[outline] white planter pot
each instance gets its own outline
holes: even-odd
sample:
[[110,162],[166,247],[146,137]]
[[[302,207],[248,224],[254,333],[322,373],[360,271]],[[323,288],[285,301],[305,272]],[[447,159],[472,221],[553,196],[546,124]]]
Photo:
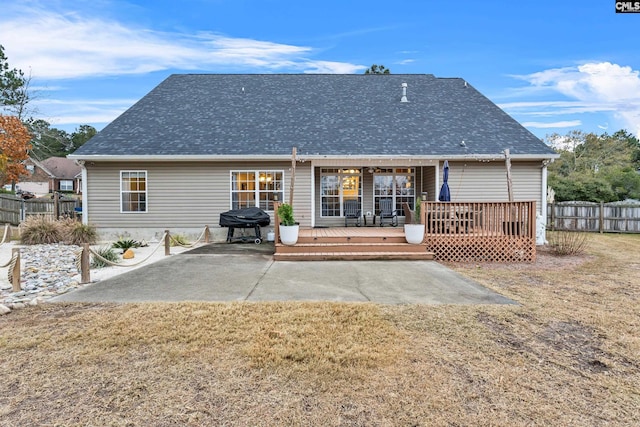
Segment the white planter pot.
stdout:
[[285,245],[293,245],[297,242],[298,238],[299,229],[299,225],[288,226],[280,225],[279,230],[279,235],[281,243]]
[[404,224],[405,237],[408,243],[413,244],[421,244],[424,238],[425,230],[425,224]]

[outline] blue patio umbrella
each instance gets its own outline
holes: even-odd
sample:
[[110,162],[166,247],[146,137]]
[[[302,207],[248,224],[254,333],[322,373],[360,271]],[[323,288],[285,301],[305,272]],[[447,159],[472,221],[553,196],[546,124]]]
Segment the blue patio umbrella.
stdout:
[[449,167],[448,160],[445,160],[443,168],[443,183],[440,190],[439,197],[439,201],[450,201],[451,199],[450,191],[448,183]]

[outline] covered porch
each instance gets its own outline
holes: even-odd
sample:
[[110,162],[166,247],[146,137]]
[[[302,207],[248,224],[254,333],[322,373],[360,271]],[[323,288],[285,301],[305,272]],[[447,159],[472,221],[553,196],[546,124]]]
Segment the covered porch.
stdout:
[[282,245],[279,240],[279,220],[276,212],[275,221],[276,244],[274,256],[276,260],[368,260],[391,259],[433,260],[463,262],[534,262],[536,255],[536,205],[535,201],[516,202],[445,202],[423,201],[421,205],[420,222],[425,225],[424,239],[420,245],[407,244],[402,226],[384,226],[350,227],[308,227],[300,229],[298,241],[295,245]]

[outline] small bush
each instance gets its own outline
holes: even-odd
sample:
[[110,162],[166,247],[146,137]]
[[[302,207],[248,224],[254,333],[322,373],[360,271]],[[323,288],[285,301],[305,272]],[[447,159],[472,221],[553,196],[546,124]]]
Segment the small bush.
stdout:
[[60,222],[50,220],[42,216],[31,216],[21,224],[21,243],[29,245],[59,243],[63,237],[63,228]]
[[190,244],[187,238],[184,236],[177,234],[175,235],[170,235],[170,246],[186,246]]
[[[120,261],[119,257],[112,247],[106,246],[100,248],[96,251],[101,257],[111,262],[115,263],[119,263]],[[92,254],[91,268],[102,268],[108,266],[106,262]]]
[[127,249],[132,248],[139,248],[141,245],[141,243],[135,240],[131,239],[120,239],[112,244],[113,248],[122,250],[122,253],[126,252]]
[[73,219],[68,219],[66,220],[61,220],[64,232],[64,239],[66,243],[74,245],[80,245],[84,243],[95,244],[98,239],[98,234],[96,228],[91,225],[85,224]]
[[587,249],[589,242],[589,234],[582,232],[558,231],[548,233],[548,237],[549,245],[552,253],[559,256],[578,255],[582,254]]

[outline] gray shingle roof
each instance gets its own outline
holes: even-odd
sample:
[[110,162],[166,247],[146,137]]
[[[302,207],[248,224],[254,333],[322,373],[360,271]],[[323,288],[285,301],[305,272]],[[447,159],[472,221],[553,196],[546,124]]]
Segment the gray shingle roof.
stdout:
[[[296,146],[300,155],[355,156],[435,156],[496,155],[508,147],[512,155],[554,157],[552,150],[478,91],[459,78],[437,78],[432,75],[296,75],[232,75],[211,74],[207,75],[171,75],[74,153],[72,157],[98,156],[290,156],[292,147]],[[401,102],[402,83],[407,83],[407,102]],[[460,147],[464,139],[466,147]]]

